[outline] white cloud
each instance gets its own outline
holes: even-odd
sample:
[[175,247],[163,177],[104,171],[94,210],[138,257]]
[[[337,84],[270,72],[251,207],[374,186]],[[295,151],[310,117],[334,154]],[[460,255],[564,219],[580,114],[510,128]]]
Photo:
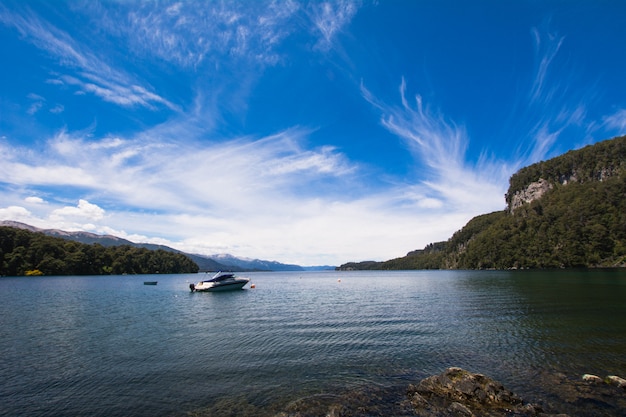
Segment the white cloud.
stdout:
[[314,3],[312,6],[311,18],[316,32],[319,37],[316,47],[322,50],[327,50],[331,48],[335,38],[340,31],[350,22],[358,10],[358,6],[357,2],[349,0],[339,0],[341,1]]
[[[261,65],[275,65],[285,59],[280,47],[284,41],[301,30],[303,25],[310,26],[316,49],[324,51],[330,49],[337,35],[348,25],[360,6],[360,1],[344,0],[304,5],[300,2],[291,0],[236,1],[220,2],[199,0],[192,2],[169,1],[156,3],[118,3],[114,9],[105,3],[86,2],[81,5],[82,11],[97,26],[128,44],[136,55],[153,56],[182,67],[197,68],[208,62],[212,68],[223,65],[234,59],[238,65],[241,61]],[[121,20],[127,24],[120,25]]]
[[[242,59],[264,65],[272,65],[280,61],[281,57],[276,47],[298,27],[297,21],[294,17],[300,7],[299,2],[288,1],[236,2],[216,2],[210,1],[118,4],[114,9],[104,4],[85,3],[82,10],[92,19],[93,23],[127,43],[134,53],[145,56],[155,56],[165,61],[184,67],[196,68],[204,63],[221,64],[223,57]],[[118,23],[122,20],[128,24],[122,25]]]
[[41,197],[33,196],[29,196],[24,199],[25,202],[32,204],[45,204],[46,202]]
[[[106,101],[127,107],[137,105],[153,109],[157,105],[163,105],[173,110],[178,110],[178,106],[150,91],[130,75],[113,68],[96,54],[74,40],[70,35],[48,23],[29,11],[19,14],[11,12],[4,8],[0,8],[0,22],[13,27],[27,40],[57,60],[59,64],[74,71],[74,76],[65,76],[60,79],[46,81],[51,84],[65,83],[77,86],[82,93],[89,92]],[[35,113],[43,106],[40,100],[32,104],[28,111],[31,115]],[[54,109],[59,110],[58,106]]]
[[609,129],[617,131],[616,135],[621,135],[626,133],[626,109],[620,109],[612,114],[608,116],[604,117],[603,121],[605,126]]
[[95,204],[92,204],[85,200],[80,199],[77,206],[65,206],[65,207],[53,210],[50,215],[50,219],[55,222],[66,222],[70,220],[78,218],[84,220],[92,220],[96,221],[104,218],[105,211]]
[[363,97],[382,112],[381,124],[392,133],[406,142],[414,152],[415,156],[430,168],[428,177],[423,178],[420,184],[409,187],[412,191],[406,195],[407,200],[413,198],[415,204],[421,207],[441,206],[444,211],[470,214],[474,215],[503,208],[503,195],[506,190],[506,182],[511,173],[504,164],[497,164],[487,160],[480,160],[473,164],[466,162],[466,152],[469,142],[465,129],[426,109],[420,96],[415,96],[415,104],[411,105],[406,96],[406,81],[402,79],[400,90],[401,106],[393,106],[380,102],[362,85]]
[[548,33],[545,29],[540,31],[537,27],[531,30],[535,44],[537,57],[537,64],[535,70],[534,81],[530,93],[530,102],[534,103],[538,101],[550,101],[554,96],[554,90],[546,90],[546,86],[554,84],[548,82],[549,69],[562,46],[564,38],[552,33]]
[[32,93],[31,93],[27,96],[30,101],[31,99],[31,104],[27,110],[27,114],[32,115],[36,114],[44,105],[46,100],[45,99],[45,98],[39,95]]
[[27,112],[29,115],[33,115],[37,113],[43,106],[43,102],[35,102],[31,104],[28,109]]
[[61,113],[65,110],[64,106],[60,104],[56,104],[55,106],[49,109],[50,113],[56,114],[60,114]]
[[522,119],[527,127],[526,135],[523,131],[519,134],[517,153],[518,166],[525,166],[555,156],[555,151],[562,152],[558,147],[559,142],[566,138],[571,142],[586,144],[591,141],[590,134],[600,126],[588,120],[587,109],[595,100],[597,94],[592,86],[575,77],[576,67],[569,61],[566,66],[561,56],[566,45],[566,38],[550,31],[547,24],[540,28],[533,28],[532,33],[536,50],[535,65],[528,96],[524,98],[520,95],[521,100],[519,104],[526,110],[516,118]]
[[[98,223],[105,219],[105,211],[96,205],[84,200],[80,200],[76,206],[59,205],[56,203],[49,203],[38,197],[28,197],[23,200],[28,204],[32,211],[21,206],[14,205],[3,208],[0,208],[0,220],[11,220],[20,222],[44,229],[58,229],[71,231],[78,230],[94,231],[101,234],[102,226],[94,225],[92,222]],[[4,196],[8,197],[5,191]]]
[[33,217],[31,212],[25,208],[20,206],[11,206],[4,208],[0,208],[0,220],[10,220],[26,222],[32,219]]

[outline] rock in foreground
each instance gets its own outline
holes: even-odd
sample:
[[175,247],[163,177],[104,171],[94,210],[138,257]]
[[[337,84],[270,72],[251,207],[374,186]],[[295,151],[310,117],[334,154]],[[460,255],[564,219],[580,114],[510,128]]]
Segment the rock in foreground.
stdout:
[[442,373],[422,380],[418,385],[410,385],[407,394],[417,416],[424,417],[439,416],[443,417],[480,416],[498,417],[503,416],[547,416],[539,406],[531,404],[524,404],[522,399],[492,379],[481,374],[475,374],[459,368],[449,368]]

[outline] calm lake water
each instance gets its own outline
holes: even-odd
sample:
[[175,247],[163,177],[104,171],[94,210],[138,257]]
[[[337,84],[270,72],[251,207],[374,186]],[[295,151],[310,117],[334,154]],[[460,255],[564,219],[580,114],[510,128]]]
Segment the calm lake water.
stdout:
[[[200,275],[0,278],[0,416],[107,416],[270,415],[296,402],[376,389],[402,392],[405,386],[455,365],[488,375],[533,403],[553,396],[554,379],[578,381],[583,373],[626,376],[626,271],[571,271],[523,272],[473,271],[329,272],[312,273],[247,273],[257,288],[227,293],[190,293],[188,283],[200,280]],[[158,280],[158,286],[143,286],[144,280]]]

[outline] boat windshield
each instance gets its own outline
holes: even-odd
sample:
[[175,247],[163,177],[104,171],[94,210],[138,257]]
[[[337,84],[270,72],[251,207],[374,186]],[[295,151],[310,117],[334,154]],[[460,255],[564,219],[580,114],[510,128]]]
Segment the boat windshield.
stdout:
[[234,277],[234,274],[230,273],[224,273],[218,272],[214,277],[208,280],[202,281],[205,282],[219,282],[224,280],[229,279]]

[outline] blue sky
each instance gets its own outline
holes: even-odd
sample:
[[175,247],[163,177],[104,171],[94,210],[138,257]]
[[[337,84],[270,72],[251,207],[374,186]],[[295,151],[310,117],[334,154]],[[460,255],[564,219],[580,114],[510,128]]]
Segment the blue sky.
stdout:
[[505,208],[504,196],[510,176],[523,166],[626,133],[626,29],[626,3],[618,0],[526,1],[403,0],[383,1],[5,1],[0,1],[0,220],[16,220],[40,227],[113,234],[135,241],[161,243],[192,253],[232,255],[306,265],[339,264],[349,261],[390,259],[449,237],[474,216]]

